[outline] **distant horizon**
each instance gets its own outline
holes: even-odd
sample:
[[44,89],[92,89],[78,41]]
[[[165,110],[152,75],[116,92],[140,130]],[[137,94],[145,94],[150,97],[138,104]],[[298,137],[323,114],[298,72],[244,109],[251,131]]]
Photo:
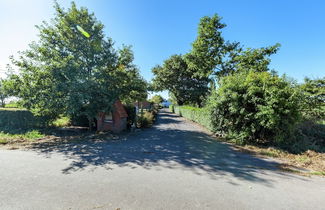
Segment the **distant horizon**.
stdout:
[[[87,7],[90,12],[94,12],[97,19],[105,25],[104,29],[107,36],[112,38],[115,43],[115,47],[119,48],[124,44],[133,46],[135,58],[135,63],[139,68],[143,77],[149,82],[152,78],[151,68],[158,64],[162,64],[165,59],[174,54],[183,54],[188,53],[197,34],[197,26],[201,17],[208,15],[219,14],[227,25],[223,33],[224,39],[232,41],[239,41],[246,48],[256,48],[269,46],[278,43],[282,44],[279,52],[271,57],[272,61],[270,67],[280,74],[285,74],[301,83],[305,77],[316,78],[325,77],[325,2],[321,1],[276,1],[260,3],[260,1],[251,1],[247,2],[237,1],[221,1],[217,2],[213,1],[150,1],[140,0],[136,2],[130,1],[106,1],[102,0],[94,1],[76,0],[77,7]],[[38,40],[36,25],[40,25],[42,21],[48,21],[54,16],[53,0],[33,0],[29,1],[17,0],[5,0],[0,2],[0,8],[2,12],[0,16],[1,20],[0,26],[3,31],[0,41],[0,77],[4,76],[5,69],[11,55],[17,56],[17,51],[22,51],[28,48],[28,44]],[[66,8],[70,7],[70,2],[59,0],[59,4]],[[165,91],[159,94],[168,100],[168,93]]]

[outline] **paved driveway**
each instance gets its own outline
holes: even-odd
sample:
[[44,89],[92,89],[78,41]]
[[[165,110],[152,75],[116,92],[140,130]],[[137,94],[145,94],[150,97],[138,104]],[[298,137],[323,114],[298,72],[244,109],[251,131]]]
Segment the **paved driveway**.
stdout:
[[325,209],[325,179],[320,177],[309,178],[281,172],[276,169],[277,163],[236,152],[227,145],[217,142],[204,132],[200,126],[169,113],[165,110],[160,113],[156,126],[137,133],[127,134],[116,140],[97,140],[69,143],[36,146],[27,150],[0,150],[0,209],[149,209],[286,209]]

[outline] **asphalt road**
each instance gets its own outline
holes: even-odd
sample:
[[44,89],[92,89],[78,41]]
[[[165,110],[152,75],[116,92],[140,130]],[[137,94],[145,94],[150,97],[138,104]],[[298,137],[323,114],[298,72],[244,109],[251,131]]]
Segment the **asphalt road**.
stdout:
[[325,179],[320,177],[309,178],[282,172],[276,169],[277,163],[271,160],[257,158],[237,152],[227,145],[216,141],[207,134],[200,126],[169,113],[165,110],[160,113],[157,124],[152,128],[140,132],[124,135],[119,139],[113,140],[95,140],[90,141],[48,145],[41,145],[25,150],[0,150],[0,209],[122,209],[134,209],[138,210],[153,209],[187,209],[325,209]]

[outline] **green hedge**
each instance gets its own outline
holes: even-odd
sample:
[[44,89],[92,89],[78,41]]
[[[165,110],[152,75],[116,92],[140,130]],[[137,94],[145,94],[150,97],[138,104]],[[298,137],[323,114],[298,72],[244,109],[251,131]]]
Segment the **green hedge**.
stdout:
[[42,127],[46,125],[46,120],[43,118],[34,116],[30,111],[22,109],[17,109],[7,108],[5,109],[0,109],[0,126],[1,130],[17,130],[33,128],[38,127]]
[[169,105],[169,110],[174,113],[174,105]]
[[209,130],[212,131],[213,129],[210,115],[207,109],[203,108],[199,108],[187,106],[176,106],[172,105],[168,108],[170,108],[170,112],[171,111],[178,115],[188,119],[199,124],[203,126]]

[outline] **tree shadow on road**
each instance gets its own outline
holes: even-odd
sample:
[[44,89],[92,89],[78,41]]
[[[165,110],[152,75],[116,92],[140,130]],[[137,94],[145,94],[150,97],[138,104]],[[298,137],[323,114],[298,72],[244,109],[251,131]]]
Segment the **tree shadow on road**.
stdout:
[[[271,185],[271,180],[263,178],[263,173],[276,170],[279,164],[275,162],[263,159],[235,151],[232,147],[224,143],[221,143],[206,133],[195,130],[185,130],[177,128],[177,124],[182,122],[181,118],[166,113],[162,113],[155,127],[139,132],[135,133],[120,135],[118,139],[112,139],[112,137],[103,135],[80,140],[76,138],[63,142],[33,144],[30,149],[37,151],[40,154],[50,157],[52,153],[59,153],[64,155],[67,159],[72,160],[71,164],[66,168],[62,169],[62,173],[67,174],[86,169],[88,167],[103,167],[111,170],[113,165],[120,167],[128,167],[132,168],[143,167],[149,170],[155,170],[161,168],[166,168],[188,170],[200,175],[205,175],[215,179],[222,177],[233,177],[254,182],[260,182],[266,185]],[[176,128],[168,128],[168,122],[176,124]],[[280,176],[292,176],[278,171],[276,173]]]

